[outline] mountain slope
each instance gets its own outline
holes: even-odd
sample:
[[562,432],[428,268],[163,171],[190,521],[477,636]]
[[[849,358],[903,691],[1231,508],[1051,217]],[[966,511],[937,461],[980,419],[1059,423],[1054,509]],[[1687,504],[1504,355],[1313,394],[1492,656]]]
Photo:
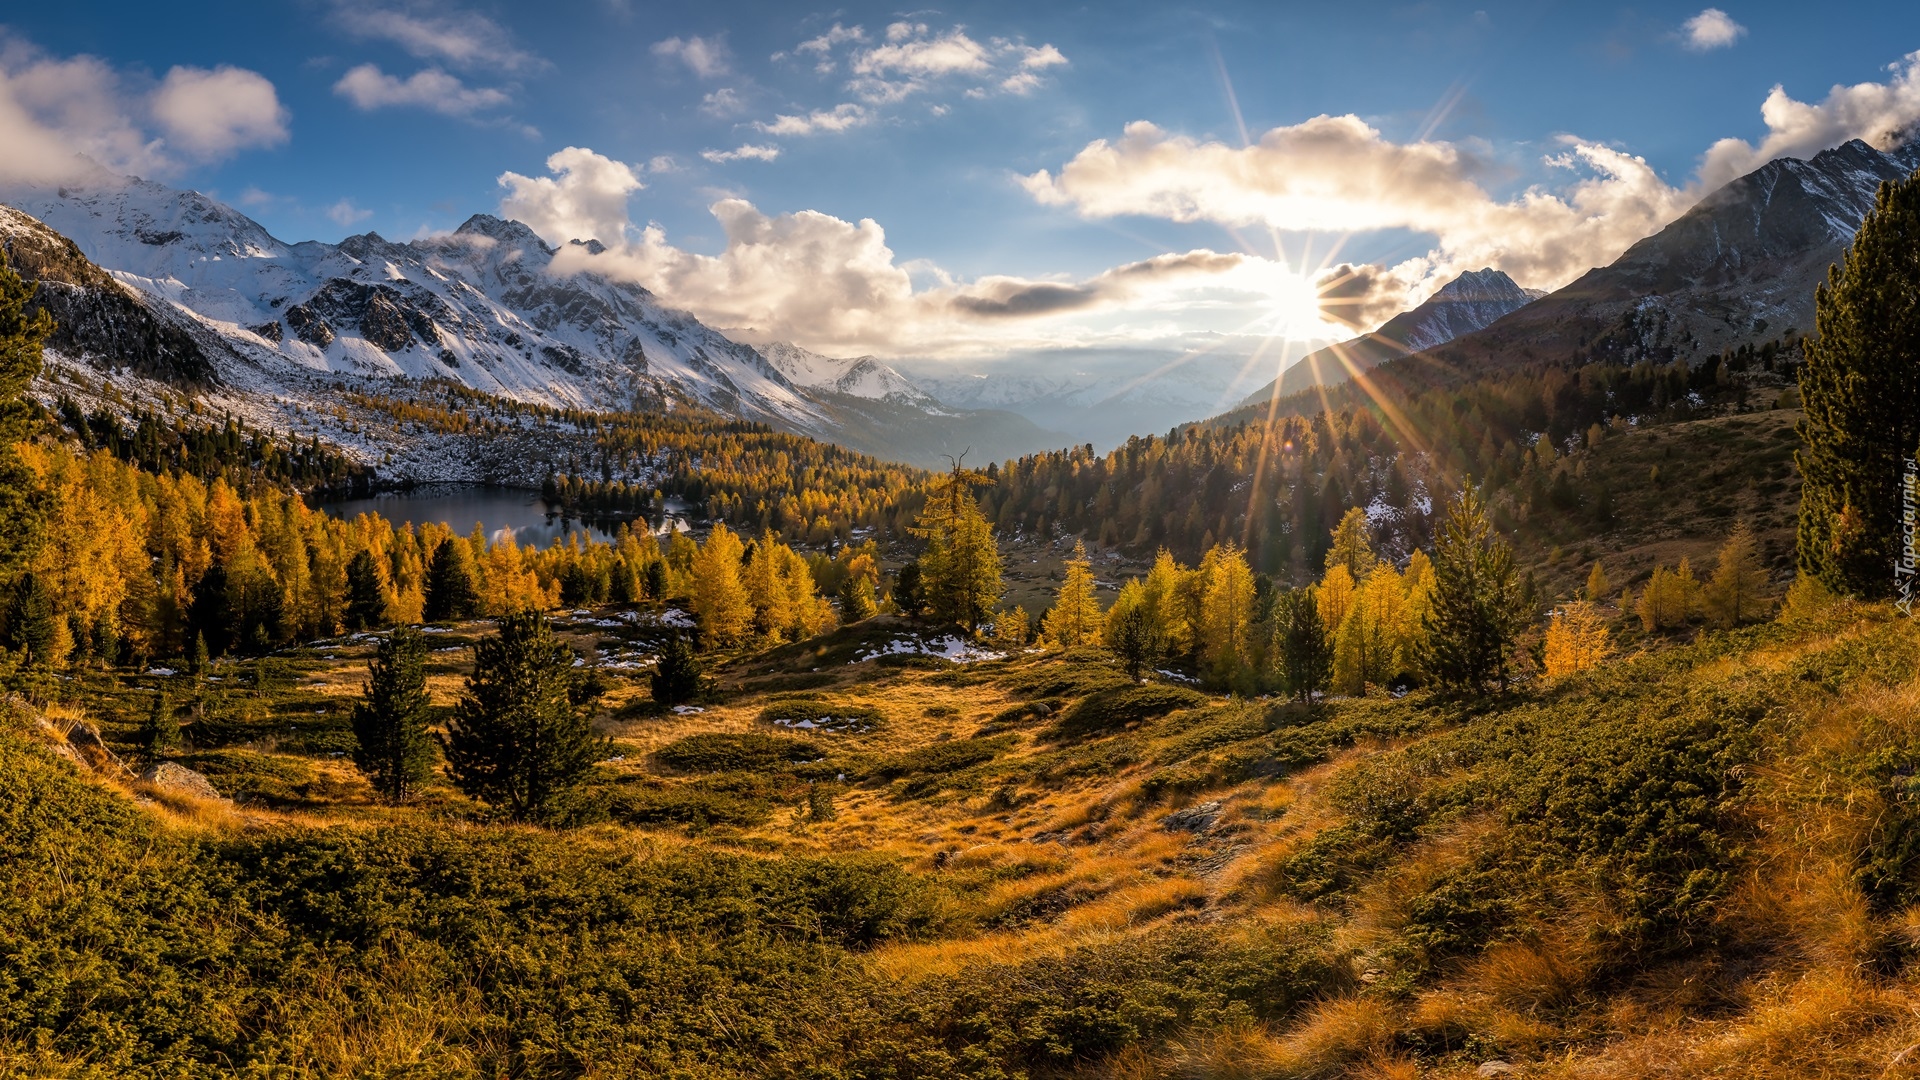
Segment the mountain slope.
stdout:
[[1920,165],[1920,142],[1885,153],[1857,140],[1804,160],[1780,158],[1712,193],[1664,229],[1632,246],[1616,261],[1481,330],[1431,351],[1437,359],[1468,364],[1540,360],[1571,362],[1590,359],[1620,362],[1691,360],[1714,356],[1726,348],[1812,331],[1814,294],[1829,265],[1840,260],[1883,181],[1903,178]]
[[[1372,333],[1316,351],[1287,369],[1277,381],[1277,393],[1282,396],[1349,380],[1354,373],[1406,355],[1434,347],[1483,328],[1545,295],[1537,290],[1524,289],[1503,272],[1489,268],[1463,273],[1415,308],[1400,313]],[[1264,403],[1276,394],[1276,383],[1270,383],[1245,399],[1245,404]]]
[[[482,392],[543,404],[600,409],[702,407],[794,432],[888,453],[921,464],[939,464],[952,438],[976,436],[999,456],[1026,452],[1055,442],[1054,436],[1010,414],[977,417],[945,408],[874,357],[841,362],[786,345],[762,353],[662,304],[646,288],[588,273],[549,273],[555,251],[521,223],[476,214],[451,234],[396,244],[372,232],[332,243],[283,243],[245,215],[199,193],[100,172],[81,185],[5,191],[13,231],[32,234],[42,221],[53,238],[40,245],[107,270],[74,287],[143,312],[154,325],[137,349],[103,339],[67,352],[113,356],[152,354],[143,371],[195,380],[215,379],[259,395],[290,394],[313,378],[449,380]],[[844,399],[872,399],[892,405],[850,419]],[[146,343],[161,327],[192,342]]]

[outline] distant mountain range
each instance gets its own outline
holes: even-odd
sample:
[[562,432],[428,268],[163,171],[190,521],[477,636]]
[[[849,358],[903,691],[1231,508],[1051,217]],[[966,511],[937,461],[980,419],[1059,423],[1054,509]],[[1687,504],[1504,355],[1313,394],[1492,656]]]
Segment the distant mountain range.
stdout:
[[[137,352],[147,373],[228,384],[254,392],[294,393],[307,375],[350,380],[440,379],[523,400],[600,409],[696,405],[887,456],[933,466],[968,443],[993,443],[999,453],[1021,453],[1062,441],[1014,414],[944,407],[875,357],[836,360],[783,344],[763,350],[730,340],[690,315],[665,307],[645,288],[587,273],[560,276],[547,271],[556,251],[521,223],[476,214],[451,234],[397,244],[370,232],[334,244],[281,242],[245,215],[199,193],[98,171],[86,183],[0,192],[0,201],[18,210],[0,220],[5,235],[34,236],[29,246],[62,251],[66,292],[134,311],[153,346],[131,350],[66,338],[65,344],[124,363]],[[80,322],[104,328],[113,321],[98,314]]]

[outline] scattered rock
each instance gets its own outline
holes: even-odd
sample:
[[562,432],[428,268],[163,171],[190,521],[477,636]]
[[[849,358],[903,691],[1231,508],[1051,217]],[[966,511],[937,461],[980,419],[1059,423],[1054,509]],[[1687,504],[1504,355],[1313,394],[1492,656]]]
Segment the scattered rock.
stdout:
[[204,799],[222,799],[223,797],[204,775],[172,762],[161,762],[150,767],[138,776],[140,781],[168,791]]
[[1186,831],[1198,834],[1203,834],[1211,830],[1217,822],[1222,812],[1222,803],[1218,801],[1208,801],[1173,812],[1162,819],[1162,826],[1171,831]]
[[1481,1064],[1475,1071],[1475,1077],[1484,1078],[1502,1077],[1512,1075],[1515,1071],[1514,1067],[1504,1061],[1496,1059]]

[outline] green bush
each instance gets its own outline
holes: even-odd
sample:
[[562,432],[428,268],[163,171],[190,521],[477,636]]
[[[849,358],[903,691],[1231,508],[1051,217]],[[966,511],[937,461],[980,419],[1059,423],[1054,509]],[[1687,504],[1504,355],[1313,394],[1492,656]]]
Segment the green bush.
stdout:
[[742,733],[708,733],[681,738],[655,752],[655,758],[663,765],[683,772],[706,773],[771,769],[813,760],[822,756],[817,744],[805,738],[756,732]]
[[1117,732],[1129,726],[1185,709],[1195,708],[1209,704],[1206,695],[1183,687],[1154,684],[1137,686],[1129,684],[1092,693],[1063,717],[1048,733],[1052,738],[1070,738]]

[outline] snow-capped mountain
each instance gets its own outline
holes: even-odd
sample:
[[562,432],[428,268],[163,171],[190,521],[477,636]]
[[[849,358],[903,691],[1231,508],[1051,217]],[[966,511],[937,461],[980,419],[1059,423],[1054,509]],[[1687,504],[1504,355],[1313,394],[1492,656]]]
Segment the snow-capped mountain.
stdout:
[[[1372,333],[1312,353],[1287,369],[1278,380],[1278,392],[1283,396],[1303,391],[1315,386],[1337,384],[1362,371],[1392,359],[1439,346],[1465,334],[1478,331],[1546,294],[1521,287],[1502,271],[1486,268],[1464,273],[1446,284],[1420,305],[1395,316]],[[1246,398],[1246,404],[1265,403],[1275,394],[1275,384],[1270,383]]]
[[907,366],[911,378],[941,402],[955,409],[992,409],[1018,413],[1044,428],[1065,433],[1073,443],[1090,443],[1103,450],[1124,442],[1131,435],[1166,431],[1172,426],[1214,415],[1243,398],[1254,387],[1273,376],[1274,361],[1248,352],[1243,342],[1209,348],[1218,342],[1201,342],[1186,351],[1105,352],[1069,358],[1022,356],[969,370],[949,364]]
[[1883,182],[1904,178],[1920,165],[1920,140],[1886,152],[1856,140],[1803,160],[1782,157],[1714,191],[1663,230],[1633,245],[1620,258],[1479,332],[1460,337],[1430,354],[1444,361],[1477,366],[1513,358],[1542,360],[1695,361],[1718,355],[1725,348],[1812,332],[1814,295],[1830,264],[1840,261]]
[[[646,288],[588,273],[551,273],[556,250],[521,223],[477,214],[452,233],[398,244],[371,232],[335,243],[283,243],[245,215],[204,195],[100,171],[81,184],[0,191],[0,201],[44,223],[136,297],[152,318],[201,344],[206,377],[263,392],[313,376],[356,379],[442,379],[521,400],[594,408],[697,406],[931,465],[948,444],[979,426],[1012,453],[1045,446],[1052,438],[1013,416],[978,417],[944,408],[894,370],[870,357],[841,362],[786,345],[761,352],[662,304]],[[867,398],[885,409],[848,410]]]
[[859,398],[888,401],[936,411],[941,408],[938,401],[885,362],[873,356],[845,359],[832,358],[786,342],[777,342],[759,349],[770,365],[798,386],[837,393]]

